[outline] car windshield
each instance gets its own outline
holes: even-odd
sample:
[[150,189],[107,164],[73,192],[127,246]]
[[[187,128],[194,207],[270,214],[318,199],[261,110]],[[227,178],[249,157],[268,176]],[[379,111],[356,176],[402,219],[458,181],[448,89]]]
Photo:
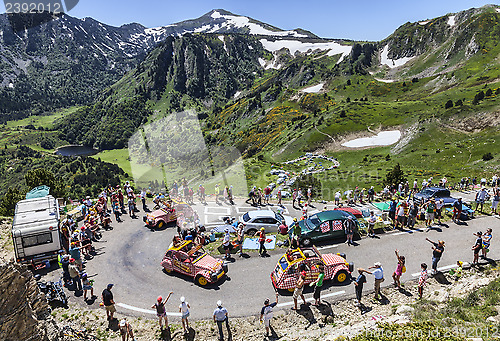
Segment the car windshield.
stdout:
[[288,262],[285,256],[284,256],[279,260],[279,264],[282,270],[284,271],[286,270],[288,266]]
[[428,189],[426,189],[421,192],[419,193],[425,196],[430,196],[435,193],[433,192],[435,191]]
[[243,219],[246,223],[247,222],[251,219],[248,213],[248,212],[243,215]]
[[450,193],[448,190],[439,190],[441,191],[437,191],[435,195],[437,197],[450,197],[451,194]]
[[311,230],[315,228],[320,224],[320,220],[318,219],[317,215],[313,215],[305,221],[305,226],[309,229]]
[[279,213],[275,213],[275,217],[279,222],[284,223],[285,223],[285,220],[283,216]]

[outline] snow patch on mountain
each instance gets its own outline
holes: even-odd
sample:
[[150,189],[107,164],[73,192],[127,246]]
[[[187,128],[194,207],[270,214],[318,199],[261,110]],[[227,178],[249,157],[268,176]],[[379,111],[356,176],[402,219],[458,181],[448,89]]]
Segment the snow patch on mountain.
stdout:
[[383,50],[381,54],[381,65],[386,65],[392,68],[398,67],[403,65],[412,59],[414,57],[405,57],[398,59],[390,59],[388,56],[389,51],[389,47],[390,46],[386,45]]
[[302,89],[301,91],[307,93],[317,93],[323,89],[324,83],[322,83]]
[[227,21],[221,25],[228,27],[232,26],[238,28],[248,28],[250,34],[257,35],[282,36],[306,37],[306,35],[293,31],[273,31],[269,30],[258,24],[250,22],[250,18],[243,16],[224,15],[217,11],[215,11],[210,15],[214,19],[223,19]]
[[455,26],[456,22],[455,19],[455,15],[451,16],[449,16],[447,23],[448,25],[452,27]]
[[429,23],[431,21],[423,21],[421,22],[417,22],[421,25],[425,25]]
[[376,78],[374,79],[380,82],[387,83],[391,83],[395,82],[395,80],[387,79],[382,79]]
[[335,42],[317,43],[305,43],[300,41],[294,40],[282,40],[270,41],[266,39],[259,40],[267,51],[274,52],[284,48],[288,49],[293,56],[296,52],[305,53],[311,51],[319,50],[324,51],[328,51],[327,55],[330,56],[341,54],[340,58],[337,62],[337,64],[341,62],[345,56],[350,54],[352,47],[339,44]]

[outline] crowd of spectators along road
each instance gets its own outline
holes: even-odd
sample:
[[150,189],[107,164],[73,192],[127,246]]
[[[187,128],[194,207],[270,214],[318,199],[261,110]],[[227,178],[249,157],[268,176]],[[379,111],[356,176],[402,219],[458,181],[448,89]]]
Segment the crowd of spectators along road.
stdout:
[[[84,300],[95,300],[93,282],[84,271],[84,259],[91,259],[94,251],[92,243],[101,238],[100,228],[108,229],[112,221],[110,214],[112,212],[117,222],[121,221],[121,215],[127,214],[132,218],[136,218],[137,206],[137,197],[128,180],[124,185],[113,188],[109,185],[94,201],[88,197],[79,203],[84,223],[80,229],[70,213],[61,223],[61,232],[65,254],[61,255],[59,262],[62,268],[65,286],[83,293]],[[357,188],[344,192],[346,205],[372,203],[377,195],[382,199],[390,199],[389,208],[389,217],[392,221],[394,228],[413,228],[418,217],[424,218],[429,229],[435,221],[441,222],[444,205],[442,200],[429,199],[419,206],[411,199],[411,195],[433,185],[431,178],[423,181],[420,187],[416,179],[411,187],[408,182],[385,187],[378,195],[372,186],[369,190]],[[492,213],[497,214],[496,210],[500,199],[500,179],[495,175],[489,183],[483,178],[480,182],[481,189],[475,194],[476,210],[483,211],[483,205],[490,196],[492,200]],[[357,277],[353,280],[358,306],[362,308],[361,294],[366,278],[365,274],[370,274],[374,276],[375,299],[379,298],[381,284],[384,280],[382,264],[377,262],[367,270],[359,268]],[[492,236],[492,231],[490,227],[484,234],[479,231],[475,235],[477,239],[472,249],[474,253],[472,265],[477,265],[479,256],[486,258]],[[303,210],[301,219],[307,218],[307,210],[312,200],[312,187],[308,187],[304,192],[299,187],[292,192],[292,206]],[[246,202],[255,205],[268,205],[271,198],[272,189],[268,187],[264,189],[253,187]],[[188,203],[194,203],[194,192],[184,179],[180,182],[182,191],[175,181],[169,194],[173,197],[182,197]],[[113,321],[116,310],[111,290],[114,284],[109,284],[102,292],[101,299],[107,313],[108,320]],[[223,340],[223,322],[229,334],[228,313],[219,300],[213,317]],[[438,273],[437,266],[444,249],[445,241],[434,242],[427,239],[432,245],[432,273]],[[233,204],[232,186],[226,186],[223,191],[218,183],[215,187],[215,201]],[[401,285],[399,279],[406,270],[404,256],[400,256],[396,249],[397,267],[393,274],[394,285],[400,289]],[[261,312],[261,319],[264,323],[268,335],[272,313],[272,308],[277,304],[278,296],[275,303],[270,303],[267,298]],[[169,326],[164,304],[169,299],[170,293],[165,301],[159,297],[155,305],[160,323],[160,327],[163,331],[162,319]],[[184,330],[188,331],[189,305],[182,296],[179,309]],[[123,339],[133,337],[133,331],[127,319],[122,319],[118,325]],[[427,280],[427,265],[422,263],[418,286],[419,296],[422,297],[423,289]],[[463,190],[474,189],[478,185],[476,179],[462,178],[457,188]],[[453,204],[453,222],[459,222],[462,208],[462,201],[460,197]],[[321,304],[320,295],[323,278],[318,278],[314,283],[315,306]],[[306,303],[302,294],[303,285],[299,280],[294,297],[294,309],[297,309],[297,300],[300,296]],[[201,203],[206,203],[205,188],[200,184],[196,192]],[[373,226],[376,220],[372,211],[368,220],[369,226],[368,235],[373,237]],[[142,208],[146,211],[146,191],[142,190],[139,195],[142,202]],[[336,192],[334,203],[342,207],[342,193]],[[447,188],[447,180],[443,177],[436,186]],[[276,194],[278,205],[282,205],[281,189]],[[461,273],[462,261],[457,261],[457,273]],[[492,185],[491,191],[486,190],[486,185]],[[154,198],[161,200],[161,193]],[[267,252],[261,248],[260,254]]]

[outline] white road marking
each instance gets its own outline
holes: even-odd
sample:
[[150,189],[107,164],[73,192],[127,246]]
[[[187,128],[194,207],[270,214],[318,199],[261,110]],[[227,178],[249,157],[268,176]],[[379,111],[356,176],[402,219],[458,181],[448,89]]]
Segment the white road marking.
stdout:
[[340,245],[329,245],[331,246],[327,246],[319,248],[318,249],[318,250],[322,250],[325,249],[338,247]]
[[419,229],[413,229],[415,230],[404,231],[391,234],[392,235],[398,235],[409,234],[413,234],[415,232],[422,232],[425,230]]
[[[341,295],[345,293],[345,291],[337,291],[339,292],[334,292],[329,294],[321,295],[321,298],[333,297],[334,296]],[[286,302],[278,304],[277,303],[277,307],[281,307],[291,305],[295,304],[294,303],[293,301],[289,302]],[[312,297],[308,298],[306,298],[306,301],[314,301],[314,298]]]
[[[122,303],[115,304],[123,308],[139,312],[156,315],[157,314],[155,310],[151,310],[147,309],[139,308],[126,304]],[[181,316],[181,313],[173,313],[167,312],[166,314],[170,316]]]
[[[444,271],[456,268],[458,266],[455,264],[447,266],[437,268],[438,271]],[[420,276],[420,272],[416,273],[411,274],[413,275],[411,276],[416,277]],[[433,270],[428,270],[431,271]]]
[[[226,207],[214,207],[206,206],[204,209],[204,213],[206,214],[224,216],[229,216],[230,214],[230,208]],[[210,209],[214,210],[218,210],[218,212],[209,212]]]

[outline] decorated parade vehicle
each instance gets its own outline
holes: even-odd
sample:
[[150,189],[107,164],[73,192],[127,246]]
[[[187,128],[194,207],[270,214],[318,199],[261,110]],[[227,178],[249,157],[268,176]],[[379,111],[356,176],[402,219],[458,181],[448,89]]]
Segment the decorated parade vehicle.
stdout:
[[313,214],[306,219],[295,222],[289,226],[288,233],[291,239],[294,234],[296,223],[300,228],[300,236],[298,236],[299,244],[307,247],[317,242],[336,238],[345,237],[345,227],[346,221],[350,216],[355,224],[354,234],[356,234],[360,225],[359,221],[352,213],[340,210],[329,210]]
[[333,280],[338,283],[343,283],[349,279],[355,264],[347,262],[344,254],[321,254],[315,246],[293,249],[291,249],[284,255],[279,260],[274,270],[271,274],[271,280],[275,289],[280,289],[293,291],[296,285],[299,275],[299,268],[303,263],[305,266],[306,276],[305,283],[306,285],[316,280],[319,274],[319,267],[322,266],[324,267],[325,280]]
[[143,220],[148,227],[153,228],[162,228],[166,225],[171,222],[177,221],[176,209],[166,206],[146,214],[143,218]]
[[170,273],[174,271],[194,278],[195,283],[201,286],[205,286],[210,283],[215,283],[228,273],[228,266],[221,260],[216,259],[206,253],[203,249],[201,244],[195,244],[191,241],[179,241],[178,243],[174,243],[167,251],[161,263],[166,272]]

